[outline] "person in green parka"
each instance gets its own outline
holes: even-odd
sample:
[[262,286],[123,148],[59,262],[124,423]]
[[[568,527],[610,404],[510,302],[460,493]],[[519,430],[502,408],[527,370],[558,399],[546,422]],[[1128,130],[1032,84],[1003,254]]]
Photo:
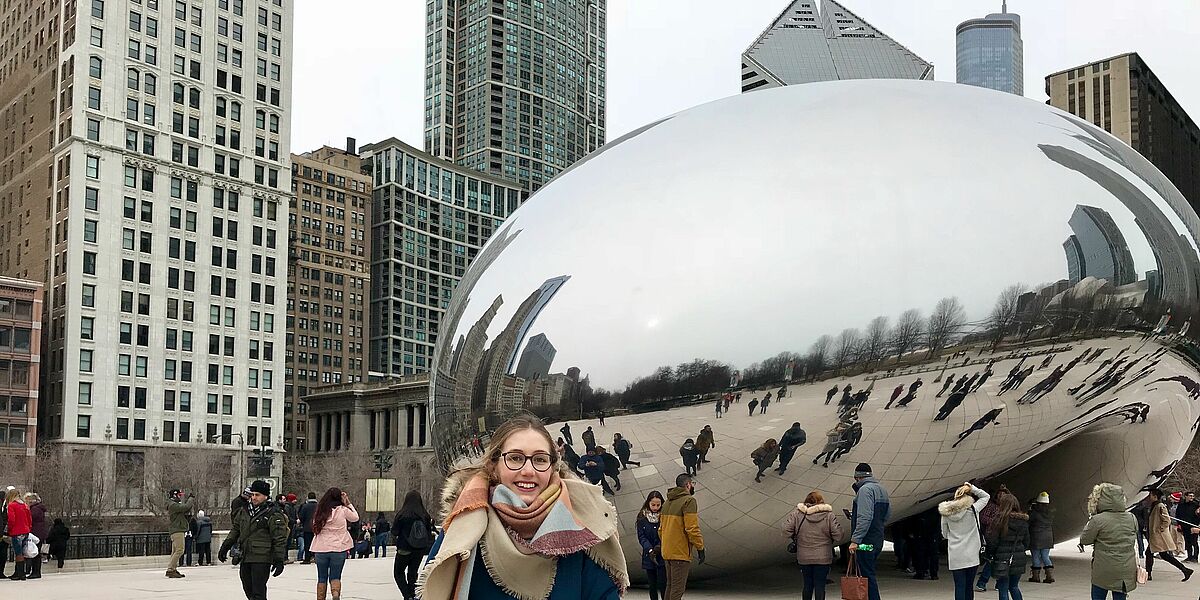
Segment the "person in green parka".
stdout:
[[1096,600],[1105,600],[1111,591],[1113,600],[1126,600],[1127,594],[1137,588],[1136,541],[1138,525],[1136,516],[1126,511],[1127,501],[1122,488],[1112,483],[1101,483],[1094,486],[1088,501],[1088,510],[1090,517],[1080,538],[1081,545],[1094,545],[1091,575],[1091,599]]

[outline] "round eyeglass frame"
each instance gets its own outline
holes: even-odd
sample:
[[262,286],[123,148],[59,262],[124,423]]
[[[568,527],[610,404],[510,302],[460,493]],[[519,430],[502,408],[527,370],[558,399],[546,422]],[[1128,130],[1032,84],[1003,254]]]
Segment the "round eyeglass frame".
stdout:
[[[501,454],[502,461],[507,468],[512,471],[518,471],[523,468],[526,462],[530,462],[536,472],[546,472],[552,467],[553,463],[552,457],[549,453],[539,452],[531,456],[518,451],[510,451]],[[538,468],[537,463],[533,461],[534,457],[544,456],[548,459],[544,468]],[[510,462],[509,456],[514,457],[520,457],[520,463],[514,467]]]

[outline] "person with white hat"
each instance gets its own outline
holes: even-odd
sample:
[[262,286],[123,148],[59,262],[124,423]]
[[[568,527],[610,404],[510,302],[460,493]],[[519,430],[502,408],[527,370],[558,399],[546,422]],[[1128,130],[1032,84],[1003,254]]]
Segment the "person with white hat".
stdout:
[[[1054,567],[1050,559],[1050,551],[1053,546],[1053,532],[1054,510],[1050,504],[1049,493],[1042,491],[1031,504],[1029,511],[1030,521],[1030,550],[1032,557],[1032,565],[1030,582],[1041,583],[1054,583],[1053,571]],[[1045,579],[1040,578],[1044,569]]]

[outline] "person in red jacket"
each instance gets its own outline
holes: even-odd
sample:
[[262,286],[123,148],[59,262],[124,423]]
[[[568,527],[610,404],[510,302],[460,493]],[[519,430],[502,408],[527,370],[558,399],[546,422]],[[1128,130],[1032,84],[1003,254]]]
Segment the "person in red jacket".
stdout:
[[12,541],[12,547],[14,551],[15,571],[10,580],[26,580],[24,565],[24,551],[25,542],[32,529],[32,518],[28,506],[22,501],[20,491],[13,489],[8,491],[5,500],[8,507],[8,534]]

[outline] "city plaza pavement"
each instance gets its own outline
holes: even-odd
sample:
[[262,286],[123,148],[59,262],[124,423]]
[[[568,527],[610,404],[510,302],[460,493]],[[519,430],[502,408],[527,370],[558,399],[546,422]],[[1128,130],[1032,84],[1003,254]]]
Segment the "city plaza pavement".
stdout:
[[[236,568],[224,565],[182,568],[185,579],[166,579],[161,568],[81,573],[55,573],[52,562],[42,580],[19,583],[0,582],[0,590],[7,594],[17,592],[26,597],[61,599],[80,598],[91,600],[235,600],[243,597]],[[761,571],[748,571],[736,577],[695,582],[685,597],[689,599],[793,599],[800,594],[800,573],[789,566],[775,566]],[[1021,589],[1027,600],[1080,599],[1089,598],[1089,554],[1079,554],[1071,542],[1058,545],[1052,555],[1056,566],[1056,583],[1051,585],[1022,582]],[[347,600],[377,600],[401,598],[392,578],[392,559],[363,559],[347,561],[343,575],[343,598]],[[886,551],[880,560],[882,597],[888,600],[921,600],[953,597],[953,585],[949,573],[943,569],[940,581],[914,581],[893,569],[894,556]],[[284,573],[270,582],[267,596],[272,600],[309,600],[315,596],[315,565],[288,565]],[[1165,564],[1156,571],[1157,579],[1134,592],[1130,597],[1172,600],[1197,597],[1198,582],[1180,583],[1177,571]],[[645,588],[634,588],[625,597],[636,599],[647,598]],[[830,599],[839,597],[836,581],[826,590]],[[994,598],[997,592],[989,590],[988,594],[978,594],[979,598]]]

